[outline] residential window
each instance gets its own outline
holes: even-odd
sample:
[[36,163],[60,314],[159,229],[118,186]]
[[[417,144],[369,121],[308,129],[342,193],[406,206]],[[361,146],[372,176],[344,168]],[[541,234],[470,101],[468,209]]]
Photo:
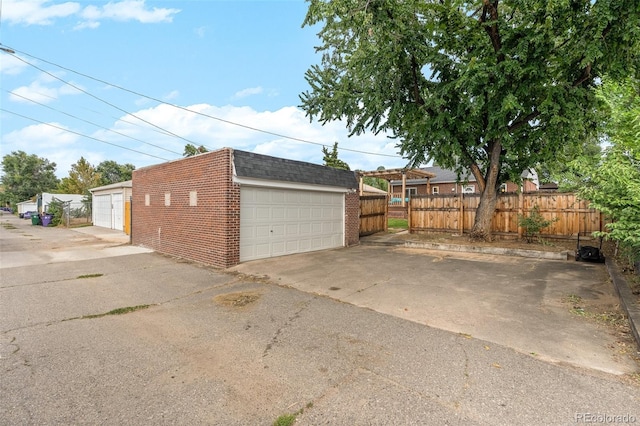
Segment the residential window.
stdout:
[[475,185],[466,185],[464,186],[463,187],[463,193],[475,193]]
[[411,196],[417,195],[417,189],[415,188],[405,188],[405,196],[407,199],[413,197]]
[[432,194],[439,194],[439,188],[438,186],[434,186],[433,188],[432,186]]

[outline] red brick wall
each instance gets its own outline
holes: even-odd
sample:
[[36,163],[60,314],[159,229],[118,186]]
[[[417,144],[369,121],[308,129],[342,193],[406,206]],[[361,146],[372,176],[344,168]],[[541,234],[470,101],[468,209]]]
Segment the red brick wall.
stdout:
[[360,211],[360,198],[357,191],[353,191],[345,194],[345,245],[348,246],[356,245],[359,243]]
[[[132,238],[133,244],[149,247],[158,252],[220,267],[229,267],[239,262],[240,187],[232,183],[232,149],[223,149],[208,153],[140,169],[133,171],[132,230]],[[194,190],[197,194],[197,206],[190,206],[190,194]],[[170,205],[165,207],[165,194],[170,194]],[[150,205],[145,205],[145,195],[149,195]]]

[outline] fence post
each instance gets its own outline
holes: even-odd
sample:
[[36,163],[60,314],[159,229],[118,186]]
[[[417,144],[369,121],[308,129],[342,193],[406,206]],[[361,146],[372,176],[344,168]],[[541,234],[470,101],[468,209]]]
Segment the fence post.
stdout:
[[460,235],[464,235],[464,193],[460,191],[459,196],[459,201],[460,205],[459,212],[459,223]]
[[522,191],[519,192],[518,201],[518,215],[516,218],[518,226],[517,228],[518,232],[518,240],[522,239],[523,228],[521,227],[519,222],[518,217],[523,217],[524,215],[524,195]]

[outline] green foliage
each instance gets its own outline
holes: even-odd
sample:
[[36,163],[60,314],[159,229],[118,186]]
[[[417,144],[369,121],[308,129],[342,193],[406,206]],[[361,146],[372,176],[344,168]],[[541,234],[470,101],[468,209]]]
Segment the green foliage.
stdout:
[[121,164],[111,160],[100,162],[95,170],[100,176],[100,186],[131,180],[132,178],[132,173],[135,169],[134,165],[129,163]]
[[4,190],[2,198],[3,205],[10,203],[14,209],[17,203],[31,199],[39,193],[53,191],[59,182],[55,174],[56,164],[32,154],[31,156],[22,151],[15,151],[4,156],[2,162],[2,166],[3,174],[1,180]]
[[323,159],[324,165],[335,168],[346,170],[351,170],[348,164],[338,158],[338,144],[339,143],[335,142],[331,151],[325,146],[322,147]]
[[76,194],[89,194],[89,189],[101,186],[101,179],[100,175],[92,165],[82,156],[78,161],[71,166],[71,170],[69,172],[69,176],[62,179],[57,189],[59,193]]
[[[386,179],[370,177],[364,177],[363,180],[364,183],[373,187],[386,191],[388,191],[389,182]],[[383,171],[385,170],[385,166],[380,166],[375,170],[379,171]]]
[[[526,2],[515,0],[472,2],[464,0],[387,2],[379,0],[311,0],[304,25],[324,25],[319,33],[321,64],[312,66],[305,74],[310,90],[301,94],[301,105],[310,117],[320,121],[345,120],[351,134],[389,132],[397,141],[401,152],[414,166],[432,159],[445,168],[472,172],[482,192],[480,210],[494,208],[498,187],[507,180],[519,181],[522,171],[554,159],[561,150],[570,158],[599,124],[598,103],[593,87],[606,72],[618,76],[636,71],[640,52],[640,14],[637,0],[623,1],[594,0],[589,2],[534,0]],[[492,214],[476,214],[477,226],[489,230]]]
[[590,164],[584,163],[580,164],[582,172],[588,177],[584,182],[584,186],[578,194],[591,202],[591,206],[598,209],[610,218],[611,222],[606,225],[605,237],[618,241],[627,247],[632,260],[640,260],[640,80],[630,77],[620,81],[607,79],[598,93],[609,108],[610,116],[606,129],[609,145],[599,163],[594,167]]
[[48,205],[46,213],[52,214],[53,216],[51,223],[52,226],[57,226],[63,223],[63,219],[65,214],[64,211],[64,203],[61,201],[54,198]]
[[518,215],[518,225],[524,229],[524,236],[527,243],[532,243],[535,237],[539,239],[540,231],[548,227],[559,219],[557,217],[552,220],[547,220],[539,211],[539,206],[534,205],[528,216]]
[[184,157],[188,157],[208,152],[210,151],[207,148],[202,145],[198,147],[197,147],[192,144],[186,144],[184,149],[183,156]]
[[274,421],[273,426],[290,426],[294,424],[296,420],[297,415],[295,414],[285,414],[287,415],[282,415],[280,416]]

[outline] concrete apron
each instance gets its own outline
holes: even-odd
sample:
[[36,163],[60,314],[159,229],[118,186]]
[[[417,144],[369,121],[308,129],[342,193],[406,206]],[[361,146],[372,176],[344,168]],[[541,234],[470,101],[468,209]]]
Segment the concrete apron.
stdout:
[[[57,228],[52,229],[38,225],[32,225],[30,220],[20,219],[12,215],[2,215],[2,221],[4,225],[12,228],[17,232],[3,233],[2,250],[2,256],[0,264],[0,269],[38,265],[42,264],[95,259],[133,254],[153,252],[150,249],[129,245],[129,236],[119,231],[92,226],[71,229]],[[21,246],[20,250],[12,250],[13,240],[28,241],[30,247],[26,252]]]
[[570,296],[578,296],[586,301],[597,301],[617,306],[617,299],[604,265],[468,253],[459,253],[400,247],[378,246],[360,246],[253,261],[229,269],[244,274],[266,277],[280,285],[331,298],[440,329],[487,341],[487,350],[493,342],[550,362],[566,364],[616,374],[624,374],[638,371],[637,363],[617,351],[617,339],[607,328],[571,312]]

